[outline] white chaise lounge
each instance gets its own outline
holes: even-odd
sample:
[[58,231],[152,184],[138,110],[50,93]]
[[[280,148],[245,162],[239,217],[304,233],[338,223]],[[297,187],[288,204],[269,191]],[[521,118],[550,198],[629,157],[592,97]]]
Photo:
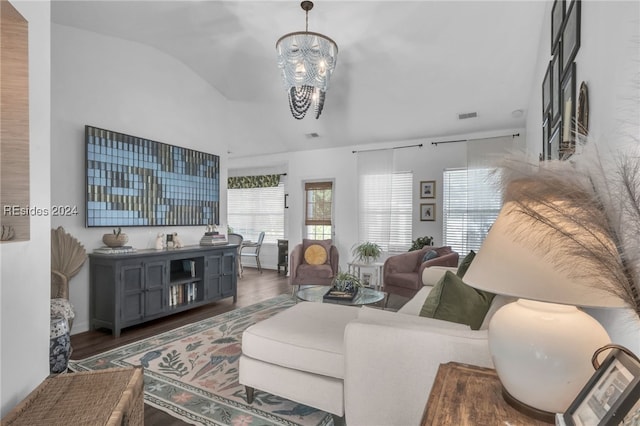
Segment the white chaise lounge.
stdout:
[[252,399],[254,389],[268,392],[345,418],[348,425],[413,425],[419,422],[439,364],[454,361],[488,367],[492,367],[487,341],[487,327],[489,319],[499,307],[512,300],[496,296],[481,328],[475,331],[465,325],[418,316],[423,303],[432,287],[448,268],[441,267],[423,274],[424,287],[398,313],[367,307],[360,308],[329,304],[302,302],[270,318],[248,328],[243,335],[239,372],[239,382],[246,386],[248,399]]

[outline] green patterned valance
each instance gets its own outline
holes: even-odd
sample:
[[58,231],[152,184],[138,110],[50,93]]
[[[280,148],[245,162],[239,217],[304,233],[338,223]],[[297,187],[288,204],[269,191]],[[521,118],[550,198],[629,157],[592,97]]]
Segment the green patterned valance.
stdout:
[[275,174],[271,175],[249,176],[228,177],[228,189],[255,188],[271,187],[275,187],[279,185],[280,178],[281,174]]

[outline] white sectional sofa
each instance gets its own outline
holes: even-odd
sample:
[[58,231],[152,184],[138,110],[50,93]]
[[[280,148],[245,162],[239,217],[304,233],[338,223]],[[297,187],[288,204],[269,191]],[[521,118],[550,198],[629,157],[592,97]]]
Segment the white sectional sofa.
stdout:
[[360,308],[307,302],[302,302],[284,312],[248,328],[243,336],[243,354],[240,360],[240,383],[248,387],[265,391],[342,416],[349,426],[364,426],[415,425],[419,424],[439,364],[454,361],[488,367],[492,367],[488,346],[487,326],[490,318],[497,309],[512,300],[496,295],[479,331],[465,325],[419,316],[420,309],[433,286],[446,271],[456,268],[434,267],[423,272],[424,287],[396,313],[369,307]]

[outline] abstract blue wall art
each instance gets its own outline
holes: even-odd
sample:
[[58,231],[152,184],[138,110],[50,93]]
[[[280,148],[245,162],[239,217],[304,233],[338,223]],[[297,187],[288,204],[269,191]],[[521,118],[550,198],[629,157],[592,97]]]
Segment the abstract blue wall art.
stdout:
[[86,125],[85,129],[86,157],[86,227],[138,226],[193,226],[219,224],[219,179],[220,165],[219,156],[94,127]]

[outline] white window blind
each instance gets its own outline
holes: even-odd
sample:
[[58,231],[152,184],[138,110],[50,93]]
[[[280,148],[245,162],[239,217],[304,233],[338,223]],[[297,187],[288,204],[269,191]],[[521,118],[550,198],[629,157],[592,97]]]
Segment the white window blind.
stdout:
[[392,178],[391,211],[390,221],[389,246],[389,252],[404,252],[410,247],[412,239],[412,216],[413,206],[412,204],[413,172],[402,172],[400,173],[393,173]]
[[323,182],[305,182],[305,231],[306,238],[318,240],[331,239],[332,237],[333,184],[329,181]]
[[410,247],[412,236],[412,198],[413,172],[397,172],[399,173],[361,174],[359,182],[359,238],[361,242],[366,241],[374,242],[380,245],[385,252],[404,252]]
[[[489,229],[495,220],[501,207],[501,194],[490,182],[489,176],[492,169],[449,169],[444,171],[443,178],[443,226],[444,244],[451,246],[453,250],[464,256],[471,250],[478,251]],[[469,186],[469,182],[478,181],[479,185]]]
[[276,187],[250,188],[228,189],[228,223],[235,233],[243,235],[244,239],[256,241],[261,231],[265,232],[264,243],[271,243],[276,244],[278,239],[284,238],[284,185],[282,182]]
[[443,174],[443,244],[452,246],[453,250],[464,256],[471,250],[478,251],[488,232],[497,217],[502,205],[502,196],[499,184],[499,173],[496,169],[496,165],[503,156],[511,149],[513,141],[512,137],[499,137],[468,143],[467,150],[467,168],[453,169],[446,169]]

